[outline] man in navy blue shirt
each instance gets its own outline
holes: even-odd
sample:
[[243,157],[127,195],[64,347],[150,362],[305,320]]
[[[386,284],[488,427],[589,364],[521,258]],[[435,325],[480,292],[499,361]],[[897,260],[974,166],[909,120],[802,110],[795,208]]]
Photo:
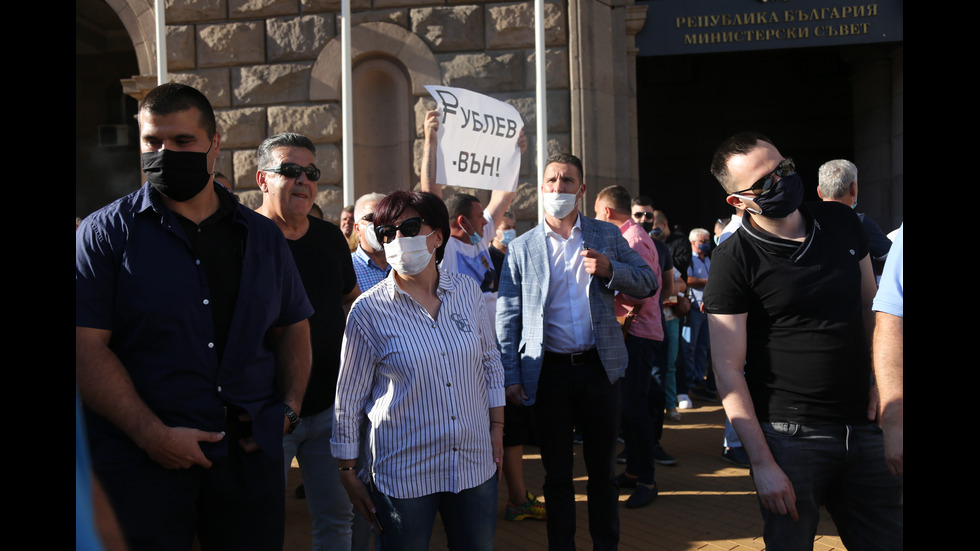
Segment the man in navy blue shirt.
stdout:
[[134,549],[190,549],[196,533],[202,548],[281,549],[283,539],[284,495],[282,435],[296,426],[311,364],[308,318],[313,312],[283,235],[271,221],[240,205],[232,194],[212,180],[220,143],[212,108],[204,95],[190,86],[168,83],[155,88],[141,102],[139,112],[141,162],[148,184],[87,217],[78,230],[76,240],[76,379],[86,411],[93,467],[113,503],[129,545]]

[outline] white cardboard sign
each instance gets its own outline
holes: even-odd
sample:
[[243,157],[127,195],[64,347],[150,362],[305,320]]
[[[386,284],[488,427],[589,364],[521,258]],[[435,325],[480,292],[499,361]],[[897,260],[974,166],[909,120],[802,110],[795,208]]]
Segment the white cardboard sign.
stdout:
[[517,141],[524,124],[517,110],[509,104],[466,89],[430,85],[425,87],[438,103],[441,117],[439,122],[436,181],[441,184],[480,189],[514,191],[516,187],[521,161]]

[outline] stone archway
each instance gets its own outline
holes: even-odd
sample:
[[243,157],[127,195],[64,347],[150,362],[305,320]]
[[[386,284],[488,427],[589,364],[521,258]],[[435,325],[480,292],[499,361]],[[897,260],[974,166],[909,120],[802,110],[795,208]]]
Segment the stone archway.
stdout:
[[[415,121],[418,99],[429,95],[423,86],[441,83],[441,72],[436,58],[419,36],[397,25],[383,22],[370,22],[351,27],[352,72],[355,197],[374,191],[386,193],[398,189],[410,189],[415,180],[413,165],[419,128]],[[341,47],[339,38],[335,38],[324,47],[312,68],[310,82],[310,100],[316,102],[341,102]]]

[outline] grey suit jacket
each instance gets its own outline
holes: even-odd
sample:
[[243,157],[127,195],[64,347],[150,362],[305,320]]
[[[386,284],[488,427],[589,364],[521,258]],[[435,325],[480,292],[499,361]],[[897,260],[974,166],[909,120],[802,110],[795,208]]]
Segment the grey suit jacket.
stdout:
[[[550,308],[546,302],[550,283],[550,265],[546,241],[546,227],[543,223],[513,241],[509,246],[501,275],[498,294],[496,326],[505,373],[505,385],[522,384],[529,398],[524,405],[534,404],[544,355],[544,332]],[[589,297],[592,327],[599,355],[610,382],[614,382],[623,376],[627,363],[627,354],[622,333],[614,312],[614,290],[639,298],[653,296],[658,286],[654,272],[644,260],[632,250],[616,225],[583,216],[579,212],[584,245],[604,254],[612,264],[613,276],[608,279],[591,276],[589,284]]]

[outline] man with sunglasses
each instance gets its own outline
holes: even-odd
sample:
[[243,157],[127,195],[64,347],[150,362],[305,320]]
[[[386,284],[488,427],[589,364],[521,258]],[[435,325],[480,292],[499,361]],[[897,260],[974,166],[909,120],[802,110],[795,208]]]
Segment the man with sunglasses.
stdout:
[[111,500],[131,549],[191,549],[196,534],[202,548],[281,549],[284,532],[283,436],[300,407],[310,368],[310,337],[307,319],[313,312],[282,233],[270,221],[238,203],[230,191],[212,180],[220,144],[213,109],[205,96],[190,86],[169,82],[148,92],[138,110],[142,167],[149,184],[88,216],[76,232],[76,378],[86,413],[93,467]]
[[768,550],[812,548],[821,505],[827,506],[843,542],[849,549],[902,549],[902,481],[886,467],[881,430],[873,423],[877,403],[872,392],[869,345],[873,320],[870,307],[876,291],[866,236],[854,211],[835,202],[802,203],[803,185],[792,160],[783,157],[769,139],[757,133],[740,133],[723,142],[714,155],[710,169],[728,194],[727,203],[743,212],[743,225],[713,252],[712,274],[705,291],[716,380],[727,413],[749,457],[765,524],[764,535]]
[[283,438],[284,470],[287,478],[293,456],[298,460],[313,528],[313,548],[317,550],[350,549],[352,535],[353,509],[336,474],[337,462],[331,454],[329,441],[332,433],[334,400],[339,369],[342,338],[346,318],[344,309],[360,294],[346,240],[338,226],[308,215],[316,197],[320,172],[315,163],[315,145],[305,136],[294,133],[282,133],[267,138],[258,146],[256,182],[263,193],[263,203],[256,211],[275,222],[286,238],[307,294],[315,312],[309,319],[313,361],[308,384],[303,398],[300,422]]
[[628,364],[628,354],[614,308],[614,294],[618,291],[638,299],[652,296],[658,288],[657,276],[643,258],[632,249],[616,225],[580,215],[577,208],[586,190],[580,158],[562,153],[549,158],[541,188],[546,215],[544,222],[511,242],[501,275],[496,323],[504,369],[508,402],[533,407],[540,434],[540,447],[546,474],[544,493],[548,510],[547,529],[550,549],[575,550],[575,500],[572,474],[574,458],[572,439],[574,426],[581,430],[584,443],[583,451],[588,477],[589,530],[596,550],[617,549],[619,540],[618,489],[614,469],[614,455],[620,416],[620,381]]

